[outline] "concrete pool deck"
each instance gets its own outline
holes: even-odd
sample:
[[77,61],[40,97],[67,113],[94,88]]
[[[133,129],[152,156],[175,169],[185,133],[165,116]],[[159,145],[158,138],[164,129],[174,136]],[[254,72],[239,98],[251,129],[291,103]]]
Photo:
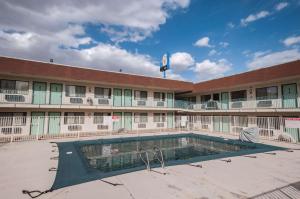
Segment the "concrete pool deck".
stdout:
[[[294,150],[293,152],[281,151],[275,151],[277,155],[263,154],[265,153],[256,154],[257,158],[252,158],[240,156],[230,158],[231,162],[227,163],[218,159],[200,162],[195,164],[201,164],[202,168],[186,165],[170,166],[165,169],[166,175],[159,174],[163,169],[153,169],[158,172],[139,171],[106,178],[104,180],[109,182],[123,184],[118,186],[114,186],[99,180],[94,181],[60,189],[38,197],[44,199],[64,199],[100,198],[111,199],[109,198],[136,199],[153,198],[157,199],[180,198],[193,198],[197,199],[214,198],[244,198],[255,197],[259,198],[261,194],[265,193],[264,197],[271,196],[281,198],[300,198],[300,190],[297,190],[298,184],[292,185],[300,181],[300,150]],[[57,166],[58,161],[49,159],[52,157],[58,156],[57,147],[53,147],[52,141],[58,142],[65,141],[72,141],[72,139],[61,139],[57,140],[46,140],[4,144],[0,145],[0,199],[14,199],[31,198],[27,195],[22,194],[22,189],[31,190],[45,190],[51,187],[55,178],[55,171],[48,171],[49,168]],[[278,142],[262,141],[266,144],[271,144],[288,148],[300,148],[299,144],[280,143]],[[221,135],[225,137],[233,138],[225,135]],[[213,136],[218,134],[208,134]],[[86,139],[96,139],[91,137]]]

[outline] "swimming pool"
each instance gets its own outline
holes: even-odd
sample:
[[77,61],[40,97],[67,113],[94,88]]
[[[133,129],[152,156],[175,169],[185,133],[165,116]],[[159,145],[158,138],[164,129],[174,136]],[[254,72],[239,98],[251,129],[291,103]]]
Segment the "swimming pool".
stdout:
[[58,169],[52,189],[56,189],[86,182],[120,174],[145,169],[151,167],[151,168],[196,162],[213,159],[229,157],[276,150],[282,148],[261,144],[247,143],[236,140],[231,140],[203,135],[190,133],[183,134],[133,137],[105,139],[57,143],[59,150],[59,158]]

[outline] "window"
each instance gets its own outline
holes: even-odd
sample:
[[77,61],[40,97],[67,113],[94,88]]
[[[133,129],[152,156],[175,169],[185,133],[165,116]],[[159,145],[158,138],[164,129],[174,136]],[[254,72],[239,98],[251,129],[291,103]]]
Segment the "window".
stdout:
[[0,126],[22,126],[26,125],[26,117],[27,113],[25,112],[1,112],[0,115]]
[[148,114],[146,113],[135,113],[134,116],[134,122],[137,123],[147,123],[148,121]]
[[205,103],[209,101],[211,99],[211,95],[202,95],[201,98],[201,103]]
[[95,98],[101,98],[110,99],[111,97],[111,90],[112,89],[108,88],[95,87],[95,92],[94,90]]
[[235,91],[231,92],[231,101],[235,102],[236,101],[246,101],[247,97],[247,93],[246,90],[242,90],[238,91]]
[[64,119],[64,124],[84,124],[84,113],[82,112],[67,112],[63,115],[65,116]]
[[215,101],[219,101],[220,97],[219,99],[219,93],[215,93],[214,95],[213,93],[213,100]]
[[154,92],[154,101],[165,101],[165,93],[159,92]]
[[66,96],[69,97],[85,97],[86,89],[86,87],[85,86],[81,86],[67,85],[66,88]]
[[134,99],[137,100],[147,100],[147,91],[135,91]]
[[277,86],[273,86],[271,87],[257,88],[256,91],[256,99],[259,100],[260,100],[277,99],[278,97],[278,88]]
[[1,87],[0,91],[1,93],[16,94],[28,94],[29,86],[29,82],[25,81],[6,80],[1,80]]
[[94,115],[94,124],[103,124],[104,122],[104,118],[110,116],[110,113],[95,112]]
[[153,122],[165,122],[166,119],[165,114],[166,113],[154,113],[153,118]]

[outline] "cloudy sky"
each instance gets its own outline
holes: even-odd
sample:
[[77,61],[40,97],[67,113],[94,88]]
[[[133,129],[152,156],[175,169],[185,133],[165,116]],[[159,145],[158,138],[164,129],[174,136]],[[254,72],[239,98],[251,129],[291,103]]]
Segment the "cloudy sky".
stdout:
[[171,70],[167,72],[167,78],[178,79],[197,82],[269,66],[298,59],[300,59],[300,0],[279,1],[275,0],[225,0],[108,0],[63,0],[51,0],[47,1],[33,0],[0,0],[0,55],[45,61],[51,58],[57,63],[96,68],[104,70],[117,71],[153,76],[160,76],[159,67],[162,55],[168,51],[171,56]]

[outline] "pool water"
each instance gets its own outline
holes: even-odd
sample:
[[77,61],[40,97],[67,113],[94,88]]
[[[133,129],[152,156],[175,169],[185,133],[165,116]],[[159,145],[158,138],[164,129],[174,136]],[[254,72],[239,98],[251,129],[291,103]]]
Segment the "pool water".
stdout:
[[214,140],[204,139],[200,136],[185,135],[187,136],[175,137],[155,137],[145,140],[137,140],[113,141],[110,143],[93,143],[80,146],[80,150],[89,166],[102,172],[108,172],[143,166],[147,167],[148,160],[150,165],[162,165],[162,160],[166,164],[171,161],[188,160],[196,157],[207,156],[231,152],[237,152],[242,150],[253,149],[255,146],[244,145],[240,143],[228,142],[223,139]]

